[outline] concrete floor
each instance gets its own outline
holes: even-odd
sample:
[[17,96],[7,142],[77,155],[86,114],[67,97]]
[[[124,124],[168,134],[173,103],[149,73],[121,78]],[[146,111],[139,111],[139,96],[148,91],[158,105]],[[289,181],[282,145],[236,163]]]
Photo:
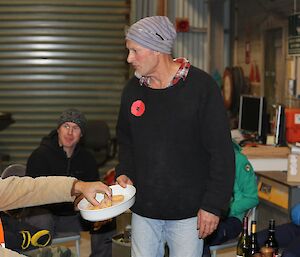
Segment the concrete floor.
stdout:
[[[89,257],[91,251],[90,246],[90,237],[89,232],[81,232],[80,252],[80,257]],[[75,242],[68,242],[70,243],[61,244],[69,248],[75,253],[76,253]]]

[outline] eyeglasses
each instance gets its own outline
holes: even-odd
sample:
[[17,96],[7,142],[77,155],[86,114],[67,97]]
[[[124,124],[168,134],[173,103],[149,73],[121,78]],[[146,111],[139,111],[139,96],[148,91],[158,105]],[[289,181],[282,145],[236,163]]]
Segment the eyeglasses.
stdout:
[[72,126],[66,123],[61,126],[66,130],[68,130],[68,131],[72,129],[72,131],[76,132],[80,132],[80,127],[77,125]]

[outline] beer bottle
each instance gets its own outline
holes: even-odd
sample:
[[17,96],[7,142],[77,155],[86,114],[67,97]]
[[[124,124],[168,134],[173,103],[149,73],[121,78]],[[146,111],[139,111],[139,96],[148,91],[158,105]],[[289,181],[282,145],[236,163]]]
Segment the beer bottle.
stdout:
[[245,216],[243,219],[243,230],[239,239],[237,246],[237,256],[240,257],[249,257],[250,255],[249,250],[250,244],[248,232],[248,217]]
[[270,219],[269,222],[269,226],[268,235],[267,239],[265,243],[265,246],[273,248],[274,252],[274,256],[277,257],[278,255],[278,243],[275,237],[275,221],[274,219]]
[[254,255],[254,254],[259,252],[259,249],[257,241],[256,226],[256,221],[251,221],[251,226],[250,243],[250,255]]

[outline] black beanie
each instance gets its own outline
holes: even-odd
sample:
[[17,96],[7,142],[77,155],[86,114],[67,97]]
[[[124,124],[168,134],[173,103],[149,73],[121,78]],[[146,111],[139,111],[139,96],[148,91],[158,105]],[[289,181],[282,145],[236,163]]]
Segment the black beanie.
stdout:
[[87,121],[83,113],[76,109],[68,109],[64,111],[63,111],[60,116],[57,122],[57,128],[59,128],[63,123],[68,122],[72,122],[76,124],[80,127],[82,135],[84,135],[86,129],[86,125]]

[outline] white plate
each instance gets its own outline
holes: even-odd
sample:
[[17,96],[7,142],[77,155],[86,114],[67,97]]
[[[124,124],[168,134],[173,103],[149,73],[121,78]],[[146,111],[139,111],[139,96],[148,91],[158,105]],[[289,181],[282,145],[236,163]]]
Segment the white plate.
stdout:
[[[112,190],[113,195],[117,195],[120,194],[124,195],[124,201],[110,207],[96,210],[92,210],[88,209],[89,203],[85,198],[80,201],[78,205],[78,207],[80,211],[82,217],[87,220],[93,222],[106,220],[117,216],[121,214],[130,208],[134,204],[135,200],[135,196],[136,190],[134,186],[129,185],[128,184],[126,188],[122,188],[122,187],[118,185],[109,186]],[[96,194],[96,198],[99,202],[103,199],[104,195],[100,193]]]

